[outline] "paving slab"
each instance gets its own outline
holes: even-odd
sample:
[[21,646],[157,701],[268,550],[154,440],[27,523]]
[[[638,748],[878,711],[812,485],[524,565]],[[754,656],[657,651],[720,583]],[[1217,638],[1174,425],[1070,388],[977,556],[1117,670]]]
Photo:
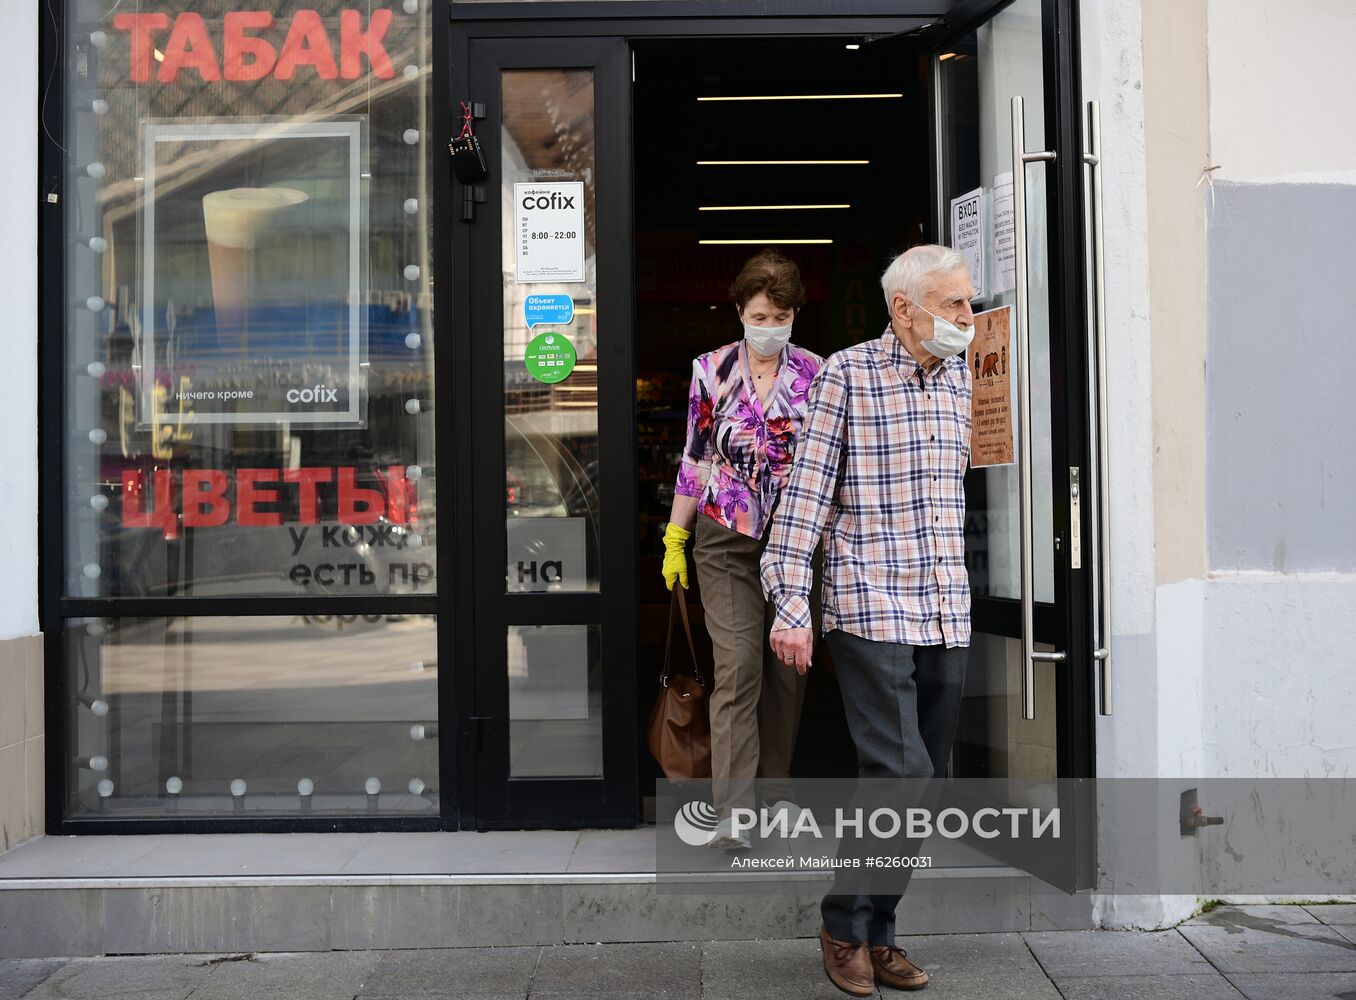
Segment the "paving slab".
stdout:
[[1351,903],[1335,904],[1313,904],[1302,907],[1321,922],[1331,925],[1356,925],[1356,904]]
[[973,976],[1044,976],[1043,970],[1019,933],[980,933],[949,935],[902,935],[897,937],[896,944],[907,952],[910,958],[932,976],[955,972]]
[[[1061,994],[1045,975],[997,975],[990,973],[968,973],[961,970],[942,970],[933,975],[930,971],[930,981],[924,993],[940,1000],[1025,1000],[1061,1000]],[[906,997],[911,994],[882,989],[879,996],[886,998]],[[827,1000],[831,993],[820,993],[821,1000]]]
[[1064,978],[1058,981],[1058,989],[1064,1000],[1241,1000],[1240,994],[1226,978],[1216,973],[1206,975],[1130,975]]
[[701,979],[702,997],[711,999],[728,997],[743,1000],[822,1000],[831,993],[824,971],[818,940],[805,938],[793,940],[708,942],[702,945]]
[[438,832],[385,833],[370,838],[336,870],[343,874],[426,874],[560,873],[565,871],[578,838],[577,831],[497,831],[492,833],[462,832],[458,833]]
[[447,949],[385,952],[366,978],[359,995],[363,998],[397,996],[418,1000],[436,997],[483,995],[488,996],[526,996],[540,958],[541,947],[520,947]]
[[65,959],[10,959],[0,961],[0,1000],[17,1000],[48,977],[65,964]]
[[317,953],[278,953],[227,957],[217,962],[215,970],[191,995],[194,1000],[330,1000],[337,997],[350,998],[359,993],[369,975],[382,957],[378,952],[321,952]]
[[138,863],[162,849],[172,838],[165,835],[139,835],[117,836],[82,835],[77,836],[43,836],[6,852],[0,853],[0,879],[17,878],[47,878],[114,877],[136,871]]
[[1179,932],[1220,971],[1226,973],[1265,973],[1356,972],[1356,944],[1333,929],[1316,921],[1310,924],[1273,922],[1265,918],[1238,914],[1232,924],[1182,926]]
[[1055,931],[1029,932],[1022,935],[1047,975],[1060,985],[1065,977],[1122,976],[1139,972],[1160,976],[1214,973],[1208,961],[1174,930],[1150,932],[1096,930],[1092,931]]
[[1298,974],[1278,973],[1274,974],[1241,974],[1228,977],[1237,989],[1249,1000],[1353,1000],[1356,996],[1356,973],[1306,973]]
[[631,995],[652,997],[681,998],[701,998],[701,944],[684,942],[675,944],[579,945],[544,948],[529,991],[532,997],[596,997],[621,998]]
[[657,864],[655,828],[646,827],[633,830],[589,830],[581,831],[568,864],[568,872],[578,873],[654,872]]
[[1322,922],[1305,907],[1298,905],[1266,905],[1227,905],[1217,907],[1205,913],[1197,915],[1184,922],[1181,926],[1244,926],[1265,922],[1271,924],[1313,924]]
[[207,963],[215,956],[185,955],[172,957],[80,958],[70,960],[24,996],[24,1000],[107,1000],[114,997],[133,997],[137,1000],[182,1000],[211,976],[216,967]]
[[122,866],[119,875],[146,877],[210,877],[291,875],[324,875],[336,872],[368,843],[366,834],[319,833],[227,834],[168,835],[156,849]]

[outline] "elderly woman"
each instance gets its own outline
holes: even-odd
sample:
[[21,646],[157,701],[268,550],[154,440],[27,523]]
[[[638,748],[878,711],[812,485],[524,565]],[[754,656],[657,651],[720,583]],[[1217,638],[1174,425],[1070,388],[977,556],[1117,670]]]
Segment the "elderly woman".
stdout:
[[731,809],[754,808],[754,778],[764,779],[763,792],[773,807],[790,805],[789,769],[804,692],[804,677],[780,663],[766,644],[772,610],[763,593],[759,577],[760,561],[772,515],[788,475],[807,410],[807,392],[824,359],[790,343],[794,318],[806,299],[797,265],[770,249],[750,258],[730,288],[743,329],[743,338],[697,358],[693,365],[686,444],[677,478],[675,497],[665,536],[664,578],[668,587],[689,585],[685,546],[695,527],[694,555],[707,626],[714,648],[714,688],[709,698],[713,792],[720,819],[711,847],[749,848],[748,838],[732,829]]

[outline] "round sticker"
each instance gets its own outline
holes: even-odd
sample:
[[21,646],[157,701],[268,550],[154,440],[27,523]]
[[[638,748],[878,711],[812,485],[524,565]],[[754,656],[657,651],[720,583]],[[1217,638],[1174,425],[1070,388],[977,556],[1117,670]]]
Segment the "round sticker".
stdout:
[[566,337],[559,333],[543,333],[534,337],[528,344],[525,354],[525,365],[529,374],[538,381],[548,384],[554,384],[562,381],[571,374],[576,362],[576,353],[574,347]]

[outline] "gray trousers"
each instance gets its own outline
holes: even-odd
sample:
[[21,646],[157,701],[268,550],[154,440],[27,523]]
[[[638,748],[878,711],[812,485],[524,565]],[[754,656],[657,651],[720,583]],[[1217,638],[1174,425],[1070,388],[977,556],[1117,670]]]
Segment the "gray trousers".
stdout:
[[[859,778],[878,779],[898,778],[921,779],[944,777],[954,738],[969,650],[935,645],[922,646],[872,641],[837,629],[827,636],[843,699],[847,723],[857,751]],[[820,904],[825,927],[833,939],[878,945],[895,944],[895,910],[903,894],[831,893]],[[850,844],[840,850],[851,852]]]
[[723,819],[735,807],[756,809],[754,782],[757,777],[762,797],[770,802],[793,797],[789,773],[805,691],[805,678],[776,659],[767,640],[774,612],[762,591],[759,572],[764,540],[747,536],[698,515],[694,557],[707,629],[714,648],[714,683],[709,699],[714,806]]

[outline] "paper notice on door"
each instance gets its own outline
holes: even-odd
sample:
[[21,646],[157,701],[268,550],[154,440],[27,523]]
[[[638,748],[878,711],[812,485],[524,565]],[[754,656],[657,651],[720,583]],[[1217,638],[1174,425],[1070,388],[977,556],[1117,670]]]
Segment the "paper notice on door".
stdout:
[[516,281],[520,284],[549,282],[554,283],[583,282],[585,278],[584,188],[583,182],[534,183],[513,184],[515,208],[515,239],[517,243]]
[[972,300],[981,300],[985,298],[983,203],[983,188],[981,187],[951,199],[951,246],[965,258],[975,295]]
[[969,350],[969,362],[973,375],[971,458],[972,468],[1012,464],[1015,458],[1012,421],[1011,334],[1011,307],[1002,307],[975,314],[975,334]]
[[993,285],[992,292],[996,294],[1012,290],[1015,286],[1015,224],[1013,214],[1013,173],[1005,172],[995,176],[992,213]]

